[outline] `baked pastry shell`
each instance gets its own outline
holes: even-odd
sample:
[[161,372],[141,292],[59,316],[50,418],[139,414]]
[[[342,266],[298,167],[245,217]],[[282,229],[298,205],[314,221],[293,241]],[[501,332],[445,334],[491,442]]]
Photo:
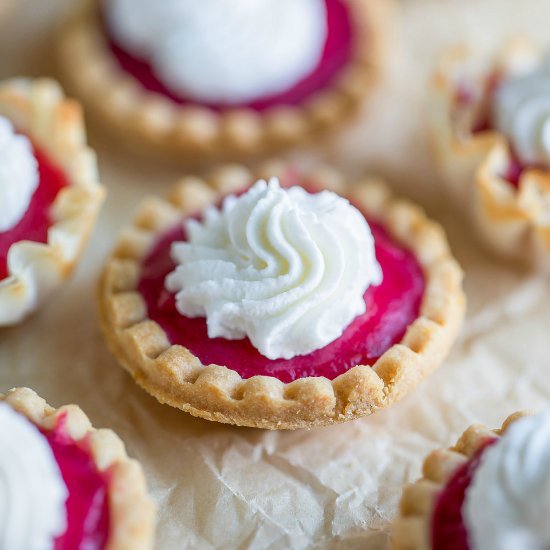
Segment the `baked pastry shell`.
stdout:
[[39,307],[69,276],[78,260],[94,224],[105,195],[104,187],[99,184],[95,153],[87,146],[81,108],[78,103],[66,98],[58,84],[54,80],[17,78],[0,82],[0,115],[7,117],[17,129],[29,136],[63,171],[69,185],[59,192],[51,207],[52,222],[48,230],[47,243],[39,243],[23,240],[11,245],[8,254],[8,276],[0,281],[0,326],[15,324]]
[[532,414],[528,411],[519,411],[509,416],[504,422],[501,428],[492,430],[483,425],[476,424],[471,426],[461,435],[456,444],[448,449],[439,449],[430,453],[424,461],[421,479],[405,488],[400,503],[400,509],[399,514],[392,527],[392,542],[395,550],[432,550],[431,539],[432,515],[438,496],[458,469],[473,457],[488,441],[500,437],[517,420]]
[[139,385],[161,402],[209,420],[246,426],[274,429],[291,429],[326,425],[365,416],[389,405],[405,395],[445,358],[461,326],[465,305],[465,298],[462,289],[462,271],[450,253],[444,232],[438,224],[428,220],[420,209],[410,203],[393,198],[387,188],[378,181],[365,180],[349,188],[340,173],[326,167],[303,175],[303,179],[319,189],[328,188],[353,201],[371,220],[381,223],[393,238],[403,246],[412,250],[422,267],[426,280],[425,293],[418,318],[409,326],[401,342],[391,347],[371,366],[357,365],[333,380],[322,377],[306,377],[286,384],[273,377],[257,375],[244,380],[236,371],[220,365],[205,365],[184,346],[171,345],[164,330],[147,316],[147,307],[137,288],[141,262],[157,239],[184,217],[215,203],[224,195],[243,189],[258,178],[289,174],[289,165],[274,162],[253,173],[241,165],[222,166],[204,180],[197,177],[185,177],[177,184],[166,199],[150,198],[144,201],[131,226],[123,232],[102,276],[99,292],[99,303],[101,326],[108,344],[122,366],[129,371]]
[[394,17],[393,0],[345,0],[350,12],[357,43],[351,59],[329,85],[308,97],[299,105],[276,105],[262,113],[246,107],[229,108],[219,112],[197,104],[179,105],[165,96],[148,91],[130,75],[121,69],[109,48],[99,17],[99,0],[88,0],[87,5],[81,13],[67,23],[61,33],[58,50],[61,68],[69,85],[97,117],[119,136],[121,141],[131,149],[156,153],[191,164],[213,160],[235,160],[251,156],[268,155],[277,150],[293,147],[337,126],[357,112],[364,98],[375,85],[381,74]]
[[550,273],[550,170],[531,168],[523,170],[517,189],[502,176],[507,172],[512,157],[508,140],[496,129],[472,133],[472,122],[478,109],[489,108],[475,100],[469,108],[457,109],[456,97],[458,88],[465,84],[481,91],[489,75],[505,77],[525,72],[541,63],[541,53],[527,41],[517,39],[508,45],[497,58],[490,61],[479,59],[467,48],[455,48],[445,55],[435,76],[430,101],[433,145],[443,181],[457,207],[468,215],[485,244],[496,253],[506,258],[515,260]]
[[15,410],[24,415],[37,426],[46,431],[54,430],[59,418],[63,418],[64,428],[71,439],[77,442],[85,439],[91,457],[98,471],[108,475],[109,521],[109,536],[105,550],[148,550],[153,548],[155,521],[155,507],[147,492],[146,484],[142,468],[138,462],[128,457],[123,443],[115,433],[108,429],[94,429],[83,411],[77,405],[67,405],[56,409],[50,406],[31,389],[22,387],[10,390],[4,395],[0,393],[0,400],[11,406]]

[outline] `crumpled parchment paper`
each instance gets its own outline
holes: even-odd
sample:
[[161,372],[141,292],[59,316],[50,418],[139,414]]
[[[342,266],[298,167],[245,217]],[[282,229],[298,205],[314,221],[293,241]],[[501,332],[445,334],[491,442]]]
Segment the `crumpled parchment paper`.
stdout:
[[[110,194],[92,240],[72,282],[48,306],[21,326],[0,331],[0,389],[29,385],[55,406],[75,401],[87,412],[95,426],[113,428],[125,442],[130,454],[142,461],[159,513],[156,549],[202,548],[389,548],[389,526],[404,483],[417,478],[424,455],[433,448],[450,445],[470,423],[481,422],[497,427],[508,414],[520,408],[541,408],[550,400],[550,360],[548,330],[550,319],[550,288],[548,281],[496,260],[483,250],[464,223],[443,200],[428,151],[425,124],[427,79],[431,65],[443,46],[465,40],[486,51],[520,31],[544,40],[550,13],[550,4],[541,0],[402,0],[398,34],[402,37],[392,56],[388,78],[381,89],[374,94],[360,122],[343,134],[334,136],[317,149],[298,153],[294,156],[335,162],[351,174],[367,169],[387,177],[399,192],[421,201],[447,228],[455,253],[465,269],[469,309],[465,330],[446,363],[402,402],[371,417],[343,425],[316,430],[279,433],[232,427],[202,421],[160,404],[137,387],[109,354],[98,331],[95,301],[97,276],[118,231],[128,222],[137,203],[146,193],[164,193],[182,169],[128,156],[92,125],[91,142],[99,153],[101,173]],[[51,52],[55,21],[71,1],[21,0],[9,19],[0,23],[0,76],[56,74]]]

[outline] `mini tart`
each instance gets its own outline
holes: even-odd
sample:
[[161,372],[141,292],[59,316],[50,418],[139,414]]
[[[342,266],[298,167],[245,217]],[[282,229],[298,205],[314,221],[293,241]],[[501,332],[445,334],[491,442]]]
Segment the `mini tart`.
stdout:
[[[505,421],[500,429],[492,430],[482,425],[472,425],[461,436],[454,447],[434,451],[428,455],[423,464],[423,477],[413,484],[405,487],[401,500],[399,515],[393,526],[392,533],[393,547],[397,550],[430,550],[434,547],[432,540],[432,531],[433,525],[432,518],[438,499],[448,484],[459,470],[468,466],[479,457],[485,448],[504,434],[513,422],[531,414],[525,410],[510,415]],[[466,475],[472,476],[471,472]]]
[[155,508],[153,502],[147,493],[146,483],[140,464],[127,456],[124,445],[115,433],[107,429],[96,429],[92,427],[88,418],[77,405],[67,405],[56,409],[50,406],[30,388],[14,388],[4,395],[0,393],[0,400],[25,416],[45,434],[61,429],[64,438],[69,437],[78,447],[89,455],[101,476],[108,480],[108,518],[109,526],[105,550],[145,550],[153,548],[155,517]]
[[10,120],[18,132],[26,135],[55,172],[59,172],[65,183],[54,197],[49,207],[43,243],[30,239],[23,232],[21,240],[4,243],[6,233],[0,235],[0,251],[6,252],[5,266],[0,268],[0,326],[17,323],[34,310],[57,288],[68,278],[78,259],[93,227],[105,194],[104,188],[99,184],[95,154],[87,145],[81,109],[77,103],[66,98],[56,82],[46,79],[34,80],[21,78],[8,80],[0,83],[0,114]]
[[99,15],[100,0],[89,0],[87,9],[67,24],[62,32],[59,47],[60,62],[68,83],[98,117],[106,122],[111,130],[117,132],[124,143],[139,149],[159,152],[185,162],[196,162],[213,158],[230,160],[252,155],[263,155],[307,141],[319,133],[332,129],[358,110],[363,99],[374,86],[380,74],[392,15],[391,0],[342,0],[349,12],[354,35],[354,45],[351,58],[336,75],[329,85],[317,91],[297,105],[276,104],[266,110],[260,112],[246,106],[214,110],[197,103],[180,105],[164,95],[148,91],[132,76],[120,67],[108,44]]
[[504,49],[496,59],[489,62],[478,59],[465,48],[453,49],[444,57],[434,79],[434,87],[430,105],[434,147],[444,182],[458,208],[469,214],[484,242],[498,254],[546,271],[550,271],[550,171],[534,167],[519,167],[506,137],[493,128],[475,128],[488,112],[490,97],[496,83],[504,77],[524,73],[540,64],[543,55],[527,43],[517,40]]
[[369,180],[348,187],[339,173],[330,169],[323,169],[298,176],[292,172],[292,183],[303,182],[309,190],[331,189],[350,199],[370,220],[380,224],[395,242],[408,249],[421,267],[425,286],[418,313],[395,345],[385,350],[372,366],[357,365],[331,380],[323,376],[308,376],[286,383],[273,376],[257,375],[243,379],[236,370],[214,364],[205,365],[184,346],[171,344],[166,331],[149,317],[147,304],[138,290],[141,266],[155,245],[170,229],[181,225],[183,218],[201,211],[208,205],[218,203],[224,195],[244,190],[258,178],[280,175],[281,181],[293,170],[283,163],[271,163],[253,174],[241,166],[227,166],[217,170],[204,180],[194,177],[183,178],[166,199],[150,198],[143,203],[132,225],[122,235],[104,271],[100,286],[99,299],[101,325],[109,346],[119,361],[142,387],[160,401],[202,418],[232,424],[273,429],[292,429],[332,424],[364,416],[389,405],[406,394],[445,357],[461,326],[465,303],[461,285],[462,272],[450,253],[442,228],[426,218],[423,212],[412,204],[394,199],[382,183]]

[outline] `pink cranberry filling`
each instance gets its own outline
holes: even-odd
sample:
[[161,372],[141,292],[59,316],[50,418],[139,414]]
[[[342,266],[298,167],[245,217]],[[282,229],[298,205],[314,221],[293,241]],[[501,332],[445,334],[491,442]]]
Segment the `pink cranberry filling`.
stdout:
[[[248,107],[258,111],[262,111],[276,105],[293,105],[300,104],[303,100],[317,91],[325,88],[336,75],[350,60],[353,48],[353,34],[348,9],[343,0],[326,0],[328,33],[321,60],[315,69],[290,89],[275,95],[263,97],[239,107]],[[143,86],[146,90],[166,96],[178,104],[191,104],[196,102],[191,99],[183,96],[175,95],[156,77],[150,64],[146,61],[137,58],[124,49],[116,40],[110,31],[104,19],[103,25],[110,49],[122,69],[128,73]],[[217,110],[223,110],[227,105],[201,103],[201,105]]]
[[160,325],[167,334],[171,343],[185,346],[205,364],[224,365],[236,371],[244,378],[260,375],[273,376],[286,383],[307,376],[322,376],[333,379],[358,364],[372,365],[390,347],[401,340],[408,326],[417,318],[424,293],[425,282],[422,270],[414,255],[394,242],[380,225],[371,224],[376,246],[376,255],[384,274],[382,285],[370,288],[365,292],[366,312],[354,320],[339,338],[323,348],[306,355],[287,359],[270,360],[260,354],[247,339],[242,340],[210,339],[207,334],[206,320],[202,318],[188,318],[177,312],[174,297],[164,287],[165,276],[176,267],[170,257],[170,246],[174,241],[185,240],[185,232],[179,224],[159,239],[143,262],[138,287],[146,303],[149,317]]
[[39,172],[39,185],[32,198],[27,211],[17,225],[8,231],[0,232],[0,281],[8,275],[7,268],[7,258],[10,247],[15,243],[24,240],[42,243],[47,243],[48,231],[51,224],[50,209],[60,190],[69,184],[63,171],[50,160],[47,155],[35,146],[34,155],[38,162]]
[[55,429],[42,432],[50,445],[69,493],[66,503],[67,523],[67,531],[55,540],[55,550],[100,550],[106,547],[109,531],[108,481],[105,475],[98,471],[86,447],[86,443],[76,442],[67,435],[65,427],[65,418],[61,417]]
[[[488,106],[483,112],[481,116],[474,122],[471,133],[476,134],[488,131],[495,130],[495,126],[490,106],[492,105],[494,96],[500,84],[501,80],[498,75],[492,75],[487,80],[484,93],[485,97],[480,100]],[[523,171],[533,166],[523,165],[515,153],[510,142],[509,147],[511,154],[509,164],[504,172],[500,175],[514,187],[518,188]],[[472,91],[467,86],[459,86],[455,93],[455,100],[458,106],[462,108],[470,106],[474,102],[480,101]]]
[[497,439],[491,439],[474,455],[474,457],[458,469],[448,482],[437,499],[432,516],[432,550],[469,550],[468,535],[462,514],[462,510],[467,490],[479,465],[483,452],[491,445],[495,443]]

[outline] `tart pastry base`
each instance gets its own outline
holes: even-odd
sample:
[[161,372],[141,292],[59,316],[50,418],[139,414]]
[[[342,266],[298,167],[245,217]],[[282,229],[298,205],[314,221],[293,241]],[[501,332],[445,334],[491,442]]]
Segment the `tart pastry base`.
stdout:
[[9,249],[8,276],[0,281],[0,326],[17,323],[34,310],[69,276],[93,227],[105,194],[104,188],[99,184],[95,154],[87,147],[81,109],[77,103],[66,98],[56,82],[46,79],[35,80],[19,78],[0,82],[0,114],[10,119],[16,128],[26,134],[63,170],[69,185],[60,191],[52,206],[53,221],[48,231],[48,239],[46,244],[24,241],[14,243]]
[[489,107],[474,99],[467,107],[458,108],[456,99],[457,91],[465,85],[475,93],[483,94],[490,77],[503,77],[524,73],[540,64],[543,56],[529,44],[519,40],[510,44],[494,63],[478,62],[466,48],[451,50],[443,60],[434,80],[434,92],[431,102],[434,146],[444,182],[457,206],[469,214],[485,243],[496,252],[505,257],[517,260],[539,269],[550,272],[550,171],[532,168],[523,171],[517,189],[504,179],[512,158],[507,139],[495,129],[473,133],[472,125],[479,110]]
[[63,416],[67,433],[75,442],[85,438],[93,461],[100,472],[107,472],[109,477],[108,487],[110,520],[108,542],[106,548],[110,550],[147,550],[153,548],[155,517],[155,508],[152,500],[147,494],[146,482],[140,464],[127,456],[124,445],[115,433],[107,429],[94,429],[87,417],[77,405],[68,405],[55,409],[50,406],[32,390],[27,388],[14,388],[4,395],[0,394],[0,399],[22,414],[39,427],[47,431],[55,428],[58,416]]
[[330,86],[318,91],[298,106],[278,105],[260,113],[245,107],[227,109],[221,113],[199,105],[180,106],[168,98],[145,90],[141,84],[119,67],[107,44],[98,13],[98,0],[89,0],[89,6],[62,30],[59,46],[60,63],[70,86],[98,118],[108,124],[110,131],[116,131],[124,144],[139,150],[160,153],[188,163],[223,159],[227,160],[266,154],[304,142],[318,134],[333,128],[357,111],[363,99],[374,86],[381,72],[393,16],[392,0],[346,0],[354,28],[356,44],[352,58]]
[[454,447],[434,451],[428,455],[423,465],[423,477],[412,485],[405,487],[400,503],[400,513],[392,528],[392,540],[395,550],[430,550],[432,546],[431,541],[431,517],[437,497],[454,473],[466,462],[473,457],[476,453],[487,441],[503,434],[514,421],[531,414],[525,410],[510,415],[505,421],[500,429],[492,430],[482,425],[472,425],[461,436]]
[[203,365],[186,347],[170,344],[164,329],[147,317],[147,308],[141,295],[136,289],[142,260],[158,237],[182,218],[218,201],[221,196],[243,189],[258,178],[289,174],[289,166],[282,163],[271,163],[253,174],[241,165],[226,166],[214,172],[205,180],[194,177],[183,178],[166,199],[152,198],[145,200],[130,228],[123,233],[103,273],[99,294],[101,326],[110,348],[124,368],[130,372],[138,384],[162,402],[208,420],[271,429],[291,429],[326,425],[350,420],[367,415],[400,399],[444,359],[460,328],[465,306],[461,269],[452,257],[442,227],[426,218],[420,209],[407,202],[394,199],[381,182],[366,180],[348,188],[339,172],[323,169],[303,175],[303,179],[318,189],[329,188],[350,199],[372,220],[380,223],[397,242],[413,251],[423,269],[426,280],[425,294],[418,318],[411,324],[401,342],[387,350],[373,366],[358,365],[331,381],[323,377],[302,378],[286,384],[271,376],[255,376],[245,380],[235,371],[219,365]]

